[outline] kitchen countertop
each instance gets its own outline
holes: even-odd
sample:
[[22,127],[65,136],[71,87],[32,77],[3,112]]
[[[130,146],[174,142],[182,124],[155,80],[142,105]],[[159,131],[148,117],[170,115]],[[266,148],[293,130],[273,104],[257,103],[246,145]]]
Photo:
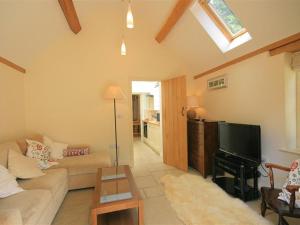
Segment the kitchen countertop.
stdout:
[[150,124],[151,124],[160,126],[160,122],[154,120],[150,120],[146,119],[142,121]]

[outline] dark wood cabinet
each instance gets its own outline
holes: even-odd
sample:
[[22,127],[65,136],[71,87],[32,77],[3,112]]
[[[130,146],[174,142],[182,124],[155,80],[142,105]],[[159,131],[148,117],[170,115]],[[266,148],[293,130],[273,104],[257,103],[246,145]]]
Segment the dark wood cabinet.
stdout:
[[206,121],[188,120],[188,156],[189,166],[199,171],[203,177],[212,174],[213,162],[213,157],[218,148],[218,123],[214,121],[212,122]]

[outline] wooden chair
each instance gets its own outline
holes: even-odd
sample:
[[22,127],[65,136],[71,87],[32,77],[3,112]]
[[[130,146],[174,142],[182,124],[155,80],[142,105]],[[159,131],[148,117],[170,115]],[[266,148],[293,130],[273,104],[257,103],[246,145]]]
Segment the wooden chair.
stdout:
[[261,210],[261,214],[264,218],[265,214],[267,208],[268,209],[272,210],[277,213],[279,217],[278,224],[279,225],[288,225],[287,221],[283,218],[285,217],[289,217],[300,218],[300,210],[299,208],[295,208],[295,192],[299,190],[300,186],[294,185],[289,185],[285,188],[291,193],[290,204],[278,199],[279,194],[282,190],[274,188],[274,183],[273,168],[288,172],[290,171],[290,168],[274,164],[268,163],[264,164],[269,170],[270,186],[272,187],[262,187],[261,190],[262,197]]

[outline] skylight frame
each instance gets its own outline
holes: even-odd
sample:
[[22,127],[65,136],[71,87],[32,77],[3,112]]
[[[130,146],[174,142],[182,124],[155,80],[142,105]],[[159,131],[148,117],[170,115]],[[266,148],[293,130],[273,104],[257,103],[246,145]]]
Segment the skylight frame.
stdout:
[[217,27],[223,34],[228,41],[231,42],[235,39],[248,32],[246,28],[244,26],[238,33],[234,34],[231,32],[229,28],[223,20],[219,16],[217,12],[209,5],[208,0],[199,0],[199,3],[205,12],[207,14]]

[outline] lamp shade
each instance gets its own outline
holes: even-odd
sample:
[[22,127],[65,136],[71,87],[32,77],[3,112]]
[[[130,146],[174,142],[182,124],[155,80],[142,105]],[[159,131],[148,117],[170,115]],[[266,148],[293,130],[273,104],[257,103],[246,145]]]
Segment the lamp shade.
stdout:
[[127,18],[127,28],[131,29],[134,28],[134,23],[133,16],[131,8],[131,4],[129,2],[128,6],[128,10],[126,20]]
[[199,96],[193,95],[191,96],[187,96],[187,107],[199,107],[200,105],[200,100]]
[[117,99],[122,100],[120,99],[125,99],[126,97],[123,91],[120,87],[115,85],[110,85],[112,86],[108,86],[105,91],[104,95],[104,99]]

